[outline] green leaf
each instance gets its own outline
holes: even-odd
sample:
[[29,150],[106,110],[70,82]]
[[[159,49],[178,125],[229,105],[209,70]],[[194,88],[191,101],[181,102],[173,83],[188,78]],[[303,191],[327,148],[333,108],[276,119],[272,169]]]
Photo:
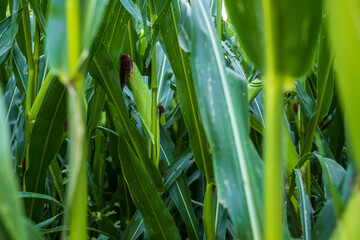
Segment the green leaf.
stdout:
[[237,238],[246,239],[261,239],[262,219],[262,163],[254,148],[248,135],[248,121],[247,88],[246,80],[231,71],[227,72],[220,44],[210,18],[208,6],[201,0],[197,0],[192,2],[192,64],[194,71],[195,87],[203,123],[213,151],[214,168],[217,186],[219,190],[221,201],[228,210],[237,234]]
[[3,104],[1,100],[0,105],[0,132],[2,133],[0,136],[0,166],[1,164],[0,173],[0,180],[1,184],[0,191],[0,238],[3,239],[22,240],[33,239],[42,239],[41,235],[28,219],[27,220],[23,214],[23,207],[21,202],[18,197],[17,191],[19,190],[15,179],[14,172],[11,165],[10,144],[8,128],[4,114]]
[[60,168],[58,164],[57,159],[53,159],[50,164],[49,166],[49,170],[52,178],[53,183],[56,189],[61,202],[64,203],[64,195],[63,179],[62,177]]
[[[197,166],[201,172],[206,174],[207,180],[211,182],[213,181],[213,170],[210,152],[209,152],[207,139],[198,113],[199,111],[198,105],[196,99],[190,63],[190,56],[181,49],[179,42],[179,30],[177,24],[179,17],[179,12],[178,5],[171,3],[170,6],[169,14],[165,17],[160,25],[160,29],[167,56],[176,78],[176,85],[180,106],[187,129],[189,134],[190,142]],[[154,6],[158,14],[161,11],[164,1],[160,1]]]
[[[306,131],[305,136],[303,148],[301,154],[311,152],[312,145],[319,119],[321,121],[321,115],[326,91],[330,96],[330,100],[332,97],[332,91],[333,85],[328,85],[329,74],[331,70],[333,55],[332,51],[329,47],[327,33],[327,19],[325,19],[323,25],[320,39],[319,48],[319,52],[317,78],[317,92],[316,111],[315,115],[311,118],[306,127]],[[331,99],[327,104],[329,109],[331,103]]]
[[169,190],[172,199],[179,211],[181,216],[183,219],[190,239],[200,239],[199,232],[199,223],[196,217],[191,201],[191,195],[187,179],[185,175],[179,176],[187,169],[188,165],[186,162],[191,159],[192,155],[192,151],[186,151],[176,160],[175,149],[168,135],[162,126],[160,129],[160,153],[161,151],[160,160],[165,166],[166,171],[165,176],[165,184],[166,190]]
[[[44,234],[48,234],[60,232],[65,231],[67,231],[71,228],[67,225],[61,225],[56,227],[44,230],[43,231]],[[108,237],[113,240],[117,240],[112,236],[107,233],[94,228],[88,227],[87,226],[86,230],[97,233],[102,234]]]
[[138,209],[134,214],[124,233],[123,238],[125,240],[134,240],[138,239],[141,233],[145,230],[144,228],[144,224],[142,216],[140,211]]
[[207,184],[205,194],[204,200],[203,215],[203,222],[206,239],[211,240],[215,240],[216,236],[215,227],[215,213],[214,209],[215,203],[215,194],[214,187],[215,189],[215,184]]
[[295,173],[297,182],[298,196],[298,204],[301,218],[303,234],[305,240],[310,239],[311,239],[311,221],[312,209],[310,201],[308,196],[306,192],[305,186],[302,179],[302,175],[299,169],[294,169]]
[[90,1],[85,1],[82,5],[81,10],[81,14],[78,14],[82,17],[81,22],[81,30],[82,32],[80,37],[82,41],[83,48],[82,51],[88,51],[91,47],[92,44],[95,38],[98,33],[99,28],[102,22],[105,11],[109,0],[92,0]]
[[319,116],[320,121],[328,113],[333,95],[334,80],[332,72],[333,50],[331,49],[328,34],[328,22],[327,17],[324,21],[320,37],[319,50],[318,66],[317,77],[317,91],[318,99],[317,103],[318,111],[320,111]]
[[359,239],[360,237],[360,233],[359,229],[360,223],[359,218],[354,217],[354,216],[358,216],[360,213],[360,204],[359,206],[360,198],[359,183],[357,182],[354,187],[353,192],[350,198],[345,210],[342,215],[333,234],[332,233],[331,239]]
[[4,19],[5,17],[6,19],[6,13],[8,2],[7,0],[3,0],[5,1],[1,1],[0,4],[0,21]]
[[[45,185],[46,173],[50,163],[61,147],[63,130],[66,113],[66,93],[65,88],[55,77],[51,83],[38,114],[33,128],[30,140],[29,153],[29,167],[26,173],[25,177],[26,191],[37,193],[44,193],[45,189]],[[44,202],[36,199],[27,200],[27,210],[31,218],[36,222],[40,221]]]
[[57,218],[63,214],[61,211],[60,213],[48,219],[47,219],[44,221],[36,225],[36,227],[40,229],[45,227],[49,225],[54,222]]
[[145,139],[137,129],[130,119],[125,103],[118,76],[119,75],[114,65],[108,52],[103,44],[101,44],[94,58],[90,71],[92,75],[101,85],[107,94],[108,98],[114,105],[116,109],[111,117],[116,117],[117,121],[115,124],[120,124],[119,128],[125,128],[125,135],[130,141],[133,146],[136,153],[144,166],[147,170],[159,191],[164,192],[164,185],[160,174],[153,163],[150,160],[148,156],[147,144]]
[[[321,24],[322,5],[322,1],[316,1],[308,0],[293,2],[285,0],[271,0],[267,1],[255,0],[245,0],[237,1],[225,0],[226,8],[229,16],[239,38],[241,45],[249,59],[263,72],[265,71],[265,48],[272,48],[273,54],[271,58],[274,64],[276,74],[284,76],[298,77],[304,74],[310,68],[313,58]],[[265,24],[268,23],[271,28],[265,31]],[[267,11],[271,12],[269,16],[265,15]],[[271,36],[266,36],[267,33],[271,33]],[[267,2],[266,6],[262,5]]]
[[110,236],[114,239],[121,239],[121,235],[119,229],[118,229],[115,227],[113,222],[106,216],[102,216],[102,219],[99,221],[97,223],[99,227],[99,230],[105,233],[109,236]]
[[314,116],[316,113],[316,107],[312,99],[307,93],[304,88],[303,88],[299,82],[295,82],[295,87],[294,91],[296,92],[298,97],[299,97],[301,109],[302,109],[302,117],[303,115],[306,120],[311,120]]
[[[185,172],[191,165],[194,161],[192,159],[193,155],[191,151],[189,150],[184,152],[177,160],[171,163],[167,168],[164,179],[165,186],[165,190],[168,190],[179,177],[185,173]],[[162,149],[162,153],[164,154],[164,158],[168,157],[164,151],[164,149]],[[172,158],[174,157],[173,155]]]
[[140,23],[142,23],[142,16],[139,10],[135,5],[132,0],[120,0],[121,3],[125,8],[131,15],[132,17]]
[[337,76],[336,80],[338,89],[339,89],[341,102],[344,109],[348,136],[350,144],[358,172],[360,172],[360,136],[356,133],[360,133],[360,112],[354,109],[353,104],[360,101],[360,96],[358,92],[360,88],[360,68],[358,67],[360,64],[360,39],[359,35],[360,9],[359,1],[353,0],[342,2],[331,0],[329,3],[329,30],[332,47],[334,51],[336,71]]
[[18,195],[21,198],[33,198],[47,200],[51,201],[55,203],[61,207],[64,208],[64,205],[58,201],[54,198],[50,196],[45,194],[41,194],[32,192],[19,192]]
[[26,60],[22,54],[16,43],[13,48],[13,53],[14,73],[16,81],[16,84],[18,88],[21,93],[26,95],[28,79],[28,76],[25,74],[28,70],[28,66]]
[[119,61],[120,56],[124,40],[126,36],[126,32],[128,23],[131,16],[121,3],[117,0],[111,0],[109,6],[111,10],[108,14],[110,15],[108,23],[106,27],[105,34],[103,41],[108,49],[114,63],[117,64]]
[[180,239],[180,236],[175,224],[171,216],[157,192],[156,188],[148,174],[143,167],[133,151],[132,151],[130,146],[125,139],[122,132],[120,133],[118,149],[119,149],[119,156],[123,174],[126,180],[132,198],[135,205],[142,215],[147,233],[150,239]]
[[320,162],[323,172],[323,179],[325,183],[325,194],[327,199],[332,199],[335,212],[336,215],[339,216],[345,207],[342,199],[337,189],[339,189],[340,185],[345,174],[345,171],[342,166],[337,163],[333,160],[328,158],[325,158],[317,154],[316,155]]
[[46,29],[46,24],[44,15],[42,11],[41,5],[39,0],[29,0],[30,5],[33,12],[36,17],[36,19],[43,33]]
[[106,98],[105,92],[104,91],[98,82],[95,82],[95,87],[94,94],[93,94],[88,106],[87,117],[87,128],[88,140],[90,140],[91,133],[96,127],[100,120],[101,116],[101,112],[104,106]]
[[11,49],[12,46],[18,29],[18,24],[20,20],[21,16],[21,10],[18,11],[0,22],[0,66],[6,58]]
[[56,72],[64,74],[68,73],[68,52],[66,24],[65,13],[65,1],[59,0],[51,0],[49,4],[49,13],[47,23],[48,21],[48,26],[46,38],[46,50],[49,63],[53,70]]
[[326,240],[330,239],[331,235],[333,232],[336,226],[336,217],[333,206],[332,201],[327,201],[329,202],[326,202],[318,216],[314,225],[312,232],[312,238],[315,239],[322,240]]
[[[68,76],[70,75],[69,62],[69,56],[70,56],[68,43],[69,33],[67,27],[67,22],[65,5],[65,1],[59,0],[52,0],[50,3],[49,10],[48,25],[46,41],[46,50],[48,55],[49,63],[54,72],[58,74],[62,77]],[[98,32],[99,27],[102,21],[103,17],[108,1],[109,0],[93,0],[91,1],[87,1],[83,4],[79,13],[78,13],[80,28],[81,32],[77,35],[81,38],[77,40],[80,44],[79,49],[81,56],[78,56],[77,62],[75,67],[79,68],[85,61],[89,54],[89,51],[94,40]]]
[[[234,27],[239,38],[240,44],[246,55],[249,60],[256,64],[259,69],[264,70],[265,66],[264,55],[264,51],[265,47],[262,17],[262,7],[261,0],[242,0],[240,1],[224,0],[227,12],[231,22]],[[247,31],[243,31],[244,28]]]

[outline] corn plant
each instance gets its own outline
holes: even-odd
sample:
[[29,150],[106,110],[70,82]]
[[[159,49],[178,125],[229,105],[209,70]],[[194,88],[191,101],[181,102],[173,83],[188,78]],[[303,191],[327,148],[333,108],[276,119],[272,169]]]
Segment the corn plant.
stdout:
[[359,239],[360,190],[358,176],[360,165],[359,112],[357,108],[360,72],[360,5],[357,0],[301,0],[87,0],[0,0],[0,239],[217,239]]

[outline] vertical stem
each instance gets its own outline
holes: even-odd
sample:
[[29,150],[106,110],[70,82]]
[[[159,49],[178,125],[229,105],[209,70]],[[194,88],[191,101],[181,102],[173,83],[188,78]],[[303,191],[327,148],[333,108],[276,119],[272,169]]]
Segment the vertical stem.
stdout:
[[34,101],[36,96],[37,90],[38,75],[40,56],[40,37],[39,26],[35,18],[34,21],[34,79],[32,95],[32,98]]
[[[67,82],[69,97],[68,101],[70,130],[70,141],[69,154],[70,168],[69,185],[67,190],[66,201],[67,211],[66,220],[70,222],[70,240],[87,240],[87,189],[86,166],[86,147],[87,149],[85,130],[86,103],[83,89],[85,80],[83,76],[77,73],[77,62],[81,52],[80,23],[80,17],[79,0],[66,0],[66,22],[67,32],[68,54],[68,64],[69,77]],[[63,235],[64,239],[67,236]]]
[[265,137],[265,150],[264,154],[265,160],[265,181],[264,186],[265,190],[264,199],[265,216],[264,235],[266,240],[276,239],[281,240],[283,237],[283,191],[283,164],[281,150],[282,140],[281,125],[282,119],[283,100],[282,93],[283,89],[284,77],[280,76],[276,73],[277,67],[276,65],[277,59],[274,48],[277,36],[276,29],[273,22],[273,17],[272,0],[262,0],[263,6],[265,45],[265,61],[266,66],[265,79],[265,118],[266,122]]
[[128,24],[128,33],[129,39],[130,49],[131,55],[130,55],[132,59],[135,59],[135,56],[133,42],[132,38],[131,23],[132,25],[131,19]]
[[282,79],[276,79],[275,75],[271,75],[267,74],[265,80],[265,115],[266,119],[265,138],[265,185],[264,183],[265,193],[264,197],[265,205],[265,239],[282,239],[282,225],[283,191],[282,193],[283,185],[283,164],[281,150],[282,141],[281,126],[281,119],[283,100],[282,95],[283,83]]
[[[157,50],[155,44],[154,49],[152,54],[151,67],[151,86],[150,86],[152,94],[151,119],[151,131],[154,137],[154,142],[151,147],[151,158],[154,164],[158,167],[159,163],[159,147],[160,149],[159,141],[160,143],[159,134],[159,120],[157,110],[157,91],[158,87],[157,82],[157,58],[156,54]],[[151,0],[150,2],[151,22],[155,22],[156,18],[157,18],[153,1]]]
[[152,104],[151,109],[152,109],[151,116],[151,131],[154,137],[154,144],[152,144],[151,156],[154,163],[158,168],[159,162],[159,149],[158,151],[159,145],[159,134],[158,136],[159,128],[159,121],[157,107],[157,88],[158,90],[157,81],[157,70],[156,51],[156,47],[155,45],[154,50],[152,57],[152,61],[151,80]]
[[80,55],[80,29],[79,4],[79,0],[66,0],[66,21],[67,33],[68,53],[68,57],[69,71],[71,75],[75,73],[77,61]]
[[70,136],[69,156],[70,166],[69,184],[66,199],[67,213],[68,221],[70,221],[70,239],[83,240],[87,239],[87,189],[86,166],[86,159],[85,128],[85,107],[83,87],[83,79],[77,79],[68,84],[68,91],[69,95],[68,102],[69,114]]
[[[30,23],[29,10],[26,4],[25,0],[21,0],[20,4],[23,9],[22,14],[22,21],[23,25],[26,49],[27,61],[29,69],[28,81],[26,98],[25,117],[25,130],[26,152],[26,171],[29,166],[29,148],[30,138],[32,130],[32,125],[30,119],[30,114],[31,108],[34,98],[33,92],[34,86],[34,64],[32,52],[32,43],[31,38]],[[24,182],[24,189],[25,187],[25,180]]]
[[222,29],[221,25],[222,13],[222,0],[216,0],[217,2],[217,10],[216,21],[216,25],[218,37],[220,41],[221,44],[222,36]]

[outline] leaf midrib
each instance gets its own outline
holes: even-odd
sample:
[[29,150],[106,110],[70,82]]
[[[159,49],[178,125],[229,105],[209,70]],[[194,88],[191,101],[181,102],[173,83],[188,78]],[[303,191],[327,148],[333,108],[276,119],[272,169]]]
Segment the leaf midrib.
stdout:
[[244,157],[243,159],[244,151],[240,139],[238,126],[234,115],[234,111],[231,99],[229,99],[230,92],[226,83],[226,75],[223,68],[223,64],[221,61],[221,55],[217,46],[217,42],[214,37],[215,33],[214,33],[203,5],[202,1],[198,0],[201,12],[205,17],[203,18],[209,33],[209,37],[214,50],[218,70],[220,74],[220,77],[223,88],[225,98],[228,108],[230,108],[229,114],[231,127],[234,130],[232,135],[234,139],[239,162],[240,166],[240,171],[245,182],[249,183],[244,185],[245,195],[247,203],[249,210],[251,224],[252,228],[253,236],[256,239],[260,239],[258,225],[258,221],[256,212],[256,208],[252,205],[254,204],[252,192],[250,188],[250,180],[248,176],[246,163]]
[[[51,131],[48,131],[45,140],[46,140],[44,145],[43,150],[41,154],[40,168],[39,169],[41,172],[44,161],[44,157],[47,149],[48,141],[50,137],[51,133]],[[48,129],[52,129],[54,123],[59,109],[65,93],[64,89],[63,92],[60,97],[57,106],[56,104],[56,109],[55,114],[52,115],[51,119],[50,128]],[[38,186],[41,174],[37,174],[36,176],[35,183],[34,191],[37,192],[38,188]],[[32,217],[33,212],[33,208],[35,200],[36,199],[32,199],[31,201],[30,210],[30,217]]]
[[[182,71],[183,71],[189,97],[191,109],[195,121],[194,122],[199,143],[202,157],[202,161],[207,179],[206,177],[207,182],[209,180],[208,178],[210,173],[207,173],[207,164],[205,156],[204,148],[202,138],[200,133],[199,124],[196,111],[195,112],[194,100],[192,95],[190,91],[190,86],[188,77],[186,73],[185,65],[183,56],[182,51],[180,48],[178,40],[176,42],[176,47],[180,54],[181,64]],[[173,9],[172,5],[174,4],[172,2],[170,5],[171,18],[173,26],[174,27],[176,36],[178,36],[178,32],[177,27],[175,22],[175,18]]]
[[162,227],[155,211],[152,205],[152,203],[148,197],[148,196],[147,192],[146,192],[142,182],[137,171],[137,169],[134,164],[133,161],[134,160],[129,160],[134,169],[134,171],[138,180],[139,183],[146,198],[148,202],[152,212],[155,217],[157,224],[159,227],[163,237],[163,239],[167,239],[164,231]]
[[[179,185],[176,179],[175,183],[178,190],[180,194],[181,198],[184,203],[185,208],[191,222],[191,224],[193,228],[193,230],[197,238],[198,239],[199,239],[197,234],[196,234],[197,232],[193,221],[191,217],[190,211],[188,209],[187,205],[185,203],[185,199],[183,195]],[[160,147],[164,155],[166,160],[169,165],[171,164],[161,144]]]

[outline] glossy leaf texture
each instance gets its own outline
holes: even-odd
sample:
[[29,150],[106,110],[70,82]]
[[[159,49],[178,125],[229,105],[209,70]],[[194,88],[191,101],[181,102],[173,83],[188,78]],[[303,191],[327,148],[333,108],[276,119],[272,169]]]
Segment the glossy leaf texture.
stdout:
[[1,184],[0,193],[0,238],[3,239],[24,240],[29,239],[42,239],[42,237],[29,220],[25,218],[23,206],[17,195],[18,188],[12,168],[11,163],[9,132],[6,120],[5,119],[5,112],[3,106],[3,100],[0,103],[0,132],[2,133],[0,137],[0,162],[1,166],[0,171],[0,180]]
[[99,82],[107,94],[110,100],[115,106],[118,112],[122,125],[125,130],[125,135],[130,141],[133,147],[141,162],[147,170],[159,191],[160,192],[164,192],[164,184],[160,174],[153,163],[149,160],[147,146],[145,138],[141,134],[136,128],[136,126],[132,123],[130,118],[128,114],[120,84],[117,71],[113,64],[110,56],[104,45],[100,45],[99,49],[94,57],[90,72],[95,79]]
[[[26,173],[25,179],[26,187],[26,191],[37,193],[44,193],[46,175],[49,165],[59,150],[62,144],[64,127],[66,114],[66,88],[55,78],[53,78],[41,106],[34,125],[30,141],[30,153],[29,158],[30,165]],[[32,199],[27,202],[27,210],[30,216],[35,222],[39,222],[42,216],[43,211],[39,210],[44,203],[42,200]]]
[[299,210],[300,212],[304,239],[311,239],[311,219],[312,209],[308,195],[307,195],[304,183],[302,179],[302,175],[299,169],[295,169],[296,181],[297,179],[298,199]]
[[[172,179],[176,177],[175,175],[183,173],[180,171],[183,167],[188,165],[186,160],[192,157],[191,151],[187,151],[177,159],[176,158],[174,145],[173,147],[171,140],[164,129],[161,126],[160,131],[160,143],[161,141],[160,150],[161,154],[160,158],[162,162],[166,167],[166,173],[170,173],[165,175],[165,184],[166,190],[170,191],[170,195],[181,215],[184,220],[188,234],[190,239],[200,239],[199,232],[199,222],[196,217],[192,204],[191,199],[191,195],[187,180],[186,175],[178,175],[178,178]],[[169,182],[172,182],[171,186]]]
[[262,163],[248,136],[247,87],[246,81],[238,75],[225,67],[224,58],[215,29],[212,24],[208,7],[205,1],[197,0],[192,2],[192,66],[194,70],[195,87],[201,115],[212,150],[216,183],[220,192],[220,202],[224,204],[228,211],[234,225],[238,238],[245,239],[261,239],[262,213]]
[[21,16],[21,10],[19,10],[12,15],[0,21],[0,42],[1,40],[0,49],[0,66],[6,58],[12,47],[18,28],[18,24],[20,20]]
[[116,128],[119,134],[119,143],[118,145],[120,162],[122,167],[122,171],[128,185],[130,193],[135,205],[143,216],[145,227],[150,239],[180,239],[180,236],[175,224],[158,193],[156,188],[151,179],[127,141],[119,121],[119,117],[115,105],[109,104],[109,108]]
[[[159,24],[162,37],[168,59],[176,78],[176,86],[179,98],[180,106],[189,135],[190,141],[197,166],[201,172],[207,175],[209,181],[213,181],[213,170],[210,152],[209,153],[208,144],[202,124],[199,115],[198,116],[199,108],[196,99],[189,54],[187,53],[181,48],[179,40],[179,29],[178,25],[179,19],[179,8],[178,4],[170,3],[169,12]],[[154,7],[159,14],[166,2],[163,0],[156,3]]]
[[[240,1],[225,0],[226,8],[244,50],[249,59],[259,68],[261,72],[265,72],[265,46],[273,49],[274,53],[273,60],[277,74],[285,76],[298,77],[302,75],[308,71],[311,65],[313,60],[321,24],[322,8],[322,0],[312,1],[313,0],[296,1],[291,1],[283,0],[269,1],[271,15],[269,19],[264,20],[263,5],[264,1],[258,0],[238,0]],[[264,21],[272,21],[271,36],[265,36],[264,25]],[[268,38],[273,38],[273,45],[269,46]]]
[[136,211],[131,220],[123,236],[123,239],[126,240],[133,240],[138,239],[141,233],[145,230],[144,225],[143,219],[141,214],[140,211]]

